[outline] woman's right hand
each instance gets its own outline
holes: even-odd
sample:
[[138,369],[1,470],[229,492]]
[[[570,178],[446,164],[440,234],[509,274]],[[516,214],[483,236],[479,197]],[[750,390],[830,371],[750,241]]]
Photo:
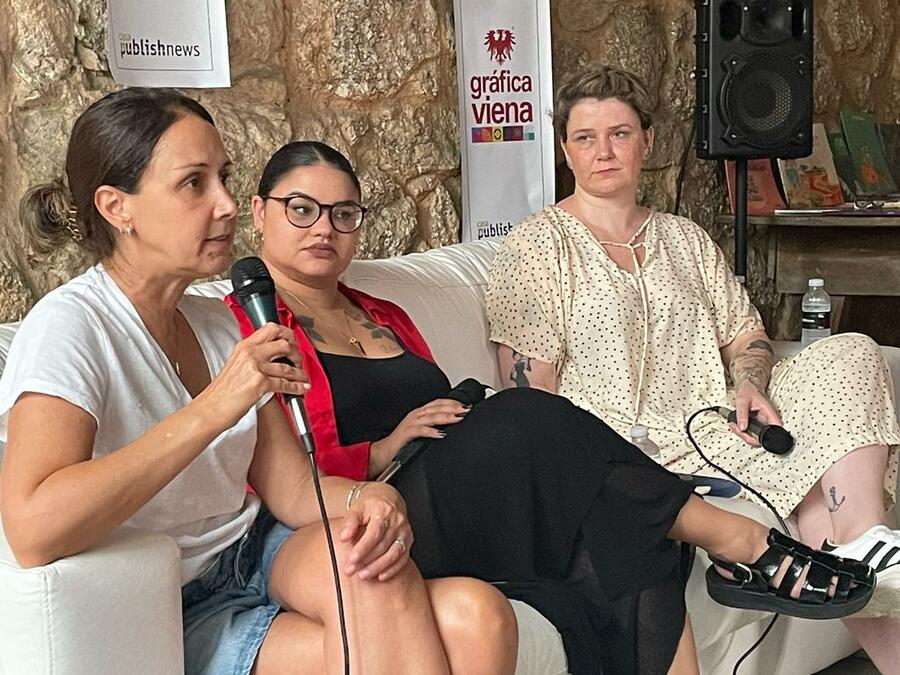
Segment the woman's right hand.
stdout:
[[413,533],[406,514],[406,506],[396,489],[384,482],[362,483],[357,497],[346,515],[345,524],[340,533],[341,541],[352,543],[353,547],[345,571],[347,575],[358,575],[360,579],[374,579],[384,581],[396,575],[408,561],[413,542]]
[[383,439],[372,443],[370,454],[376,461],[378,471],[384,468],[403,446],[415,438],[443,438],[444,432],[436,427],[458,423],[463,419],[470,409],[454,399],[436,399],[408,413],[391,434]]
[[[299,365],[301,360],[292,331],[287,327],[268,322],[246,338],[236,344],[222,369],[196,399],[211,407],[219,419],[227,420],[229,425],[234,424],[265,394],[271,392],[298,395],[304,395],[309,388],[307,375]],[[292,365],[273,361],[280,357],[285,357]]]

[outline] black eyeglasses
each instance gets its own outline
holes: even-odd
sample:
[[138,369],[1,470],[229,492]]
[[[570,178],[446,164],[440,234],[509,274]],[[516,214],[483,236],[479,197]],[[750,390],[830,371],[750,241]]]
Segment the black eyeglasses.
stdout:
[[328,204],[320,203],[309,195],[299,194],[283,197],[267,195],[260,195],[261,199],[275,200],[283,203],[287,220],[293,226],[299,228],[308,228],[315,224],[321,216],[324,209],[329,209],[329,220],[332,227],[337,231],[343,233],[352,233],[360,227],[367,211],[366,207],[349,200]]

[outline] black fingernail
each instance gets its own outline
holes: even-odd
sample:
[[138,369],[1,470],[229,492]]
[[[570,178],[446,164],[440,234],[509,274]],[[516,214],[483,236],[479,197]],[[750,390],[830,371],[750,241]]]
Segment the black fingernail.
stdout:
[[472,402],[467,404],[463,404],[463,407],[468,410],[469,408],[470,410],[473,406]]
[[469,411],[465,411],[463,412],[462,412],[455,414],[455,417],[460,418],[462,418],[466,416],[468,412]]
[[445,438],[447,434],[445,431],[439,431],[439,438]]

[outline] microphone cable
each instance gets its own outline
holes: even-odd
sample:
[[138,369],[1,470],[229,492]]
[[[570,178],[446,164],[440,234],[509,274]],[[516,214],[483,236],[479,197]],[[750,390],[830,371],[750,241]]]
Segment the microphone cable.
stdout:
[[699,415],[708,412],[713,412],[718,414],[718,406],[710,406],[696,411],[690,415],[686,423],[685,428],[688,439],[703,460],[710,466],[720,472],[758,498],[775,516],[784,533],[790,536],[786,523],[771,503],[758,491],[740,480],[727,470],[711,461],[702,450],[693,437],[691,430],[691,426],[695,418]]
[[[695,418],[701,414],[708,412],[718,413],[718,406],[710,406],[696,411],[690,415],[685,425],[687,437],[702,459],[711,467],[720,472],[757,497],[775,516],[784,533],[789,536],[789,532],[785,522],[771,503],[758,491],[740,480],[727,470],[711,461],[702,450],[691,434],[691,426]],[[736,662],[731,675],[737,675],[740,666],[762,643],[774,626],[780,615],[775,613],[762,634]]]
[[344,667],[343,671],[344,675],[350,675],[349,647],[340,577],[329,519],[323,497],[318,469],[315,459],[315,451],[314,442],[311,432],[301,433],[297,420],[299,416],[303,415],[302,404],[299,397],[279,395],[284,406],[289,411],[294,432],[303,447],[308,459],[320,515],[326,539],[335,587],[340,632],[341,636]]
[[323,497],[317,466],[313,452],[307,452],[320,514],[327,542],[335,587],[344,666],[343,671],[344,675],[350,675],[349,644],[347,632],[342,591],[333,538]]
[[[340,577],[332,534],[322,492],[315,456],[314,441],[300,396],[279,394],[278,398],[288,414],[294,434],[300,442],[308,458],[318,505],[327,544],[335,586],[340,631],[343,651],[344,675],[350,674],[349,648]],[[268,322],[280,324],[276,302],[276,289],[270,273],[263,260],[253,255],[236,260],[231,266],[230,275],[235,297],[256,331]],[[278,357],[275,361],[291,366],[295,365],[285,357]]]

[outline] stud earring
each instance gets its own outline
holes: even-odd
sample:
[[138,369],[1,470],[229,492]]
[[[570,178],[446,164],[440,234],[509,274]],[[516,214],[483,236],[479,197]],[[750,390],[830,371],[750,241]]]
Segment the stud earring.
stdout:
[[258,251],[263,243],[263,236],[261,231],[256,228],[252,228],[250,232],[250,242],[252,249]]

